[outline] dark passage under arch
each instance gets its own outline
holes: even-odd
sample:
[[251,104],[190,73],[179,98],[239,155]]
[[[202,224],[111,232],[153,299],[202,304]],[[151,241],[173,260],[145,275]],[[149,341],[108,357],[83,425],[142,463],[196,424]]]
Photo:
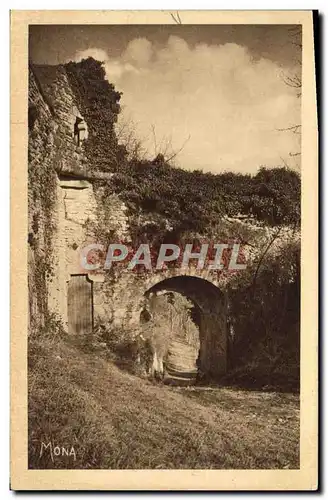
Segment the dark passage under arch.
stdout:
[[165,279],[148,289],[145,294],[145,298],[149,298],[152,293],[163,291],[171,291],[176,292],[190,299],[195,305],[195,319],[199,329],[200,344],[199,359],[198,363],[200,371],[207,377],[216,379],[225,374],[227,367],[227,326],[225,297],[222,291],[217,287],[205,279],[192,276],[181,275]]

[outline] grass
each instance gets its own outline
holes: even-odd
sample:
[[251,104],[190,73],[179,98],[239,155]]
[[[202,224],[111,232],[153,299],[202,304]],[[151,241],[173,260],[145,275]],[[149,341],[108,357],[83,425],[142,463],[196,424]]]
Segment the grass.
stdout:
[[[123,371],[114,364],[95,353],[87,353],[64,341],[49,343],[31,343],[29,357],[29,468],[106,469],[250,469],[294,469],[299,467],[299,402],[297,394],[247,391],[218,387],[172,387],[154,383]],[[40,458],[41,442],[69,449],[73,446],[77,456],[51,456],[47,449]]]

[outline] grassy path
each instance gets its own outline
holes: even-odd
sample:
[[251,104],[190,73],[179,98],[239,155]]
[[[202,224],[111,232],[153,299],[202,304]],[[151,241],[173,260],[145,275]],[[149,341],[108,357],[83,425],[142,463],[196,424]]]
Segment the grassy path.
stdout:
[[[32,348],[30,357],[29,410],[29,465],[34,468],[194,468],[230,469],[267,468],[298,468],[299,414],[298,396],[293,394],[245,391],[226,388],[173,387],[154,384],[125,372],[94,354],[87,354],[63,342],[52,346],[43,345]],[[52,461],[49,454],[40,455],[41,442],[67,447],[74,446],[76,457],[58,456]]]

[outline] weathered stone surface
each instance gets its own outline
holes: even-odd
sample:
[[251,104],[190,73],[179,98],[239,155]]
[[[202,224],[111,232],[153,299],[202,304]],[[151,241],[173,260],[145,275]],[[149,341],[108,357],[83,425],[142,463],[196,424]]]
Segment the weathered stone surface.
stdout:
[[[225,373],[227,366],[227,303],[225,291],[229,284],[233,286],[236,275],[228,272],[219,277],[216,273],[191,267],[184,271],[176,268],[140,274],[123,269],[118,272],[89,273],[81,266],[80,257],[81,248],[90,243],[97,243],[93,230],[100,218],[107,228],[115,234],[116,241],[131,241],[127,208],[118,195],[109,196],[106,201],[106,210],[101,204],[101,198],[94,188],[94,181],[111,179],[114,174],[106,172],[91,172],[85,158],[74,141],[74,125],[77,117],[82,115],[78,109],[63,66],[53,67],[39,66],[30,71],[29,104],[31,111],[29,142],[29,265],[30,317],[37,328],[44,324],[45,309],[44,300],[50,312],[55,313],[67,329],[67,290],[70,277],[77,274],[87,274],[92,281],[94,318],[95,324],[101,323],[107,326],[122,327],[137,333],[139,327],[141,310],[149,293],[163,290],[179,292],[189,298],[199,309],[200,346],[199,361],[200,370],[211,376],[217,377]],[[258,258],[275,231],[246,221],[230,220],[226,223],[239,225],[240,233],[247,234],[246,257],[250,262]],[[277,252],[285,242],[291,238],[291,228],[282,228],[270,251]],[[48,184],[51,180],[53,202],[47,212],[46,203]],[[52,277],[47,276],[46,271],[50,260],[52,265]],[[36,293],[41,284],[41,293]],[[300,236],[294,233],[296,239]]]

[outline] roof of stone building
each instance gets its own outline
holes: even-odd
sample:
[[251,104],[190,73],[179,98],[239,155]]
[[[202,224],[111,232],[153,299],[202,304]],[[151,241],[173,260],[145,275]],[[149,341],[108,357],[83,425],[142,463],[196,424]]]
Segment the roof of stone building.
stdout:
[[57,66],[37,65],[30,62],[29,64],[29,68],[32,72],[39,91],[42,97],[48,106],[52,114],[55,114],[54,104],[50,90],[50,84],[55,78],[55,73],[58,67]]
[[61,159],[55,167],[58,174],[62,177],[92,180],[105,180],[110,179],[114,174],[100,171],[96,172],[90,172],[85,162],[79,161],[80,153],[72,150],[72,131],[68,129],[71,125],[68,118],[76,104],[72,94],[64,65],[42,65],[30,63],[29,67],[32,72],[39,91],[44,101],[48,106],[55,120],[60,126],[60,132],[64,146],[62,149],[62,154]]

